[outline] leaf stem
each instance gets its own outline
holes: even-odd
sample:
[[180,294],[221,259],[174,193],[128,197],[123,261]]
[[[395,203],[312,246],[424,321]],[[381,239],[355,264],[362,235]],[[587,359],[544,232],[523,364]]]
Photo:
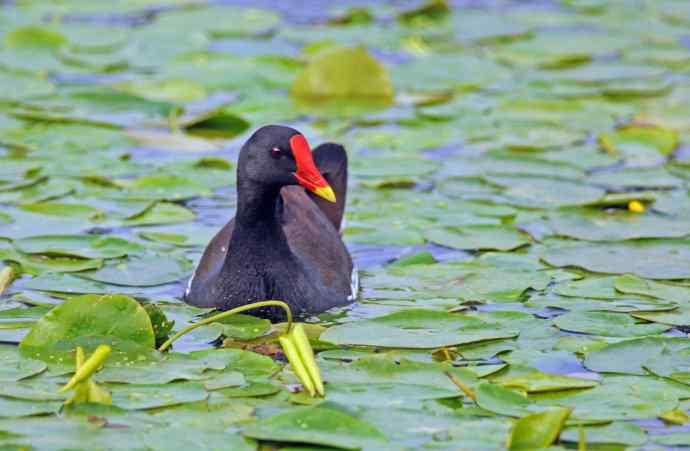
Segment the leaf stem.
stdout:
[[476,403],[477,399],[476,393],[468,386],[461,381],[457,376],[453,374],[449,371],[444,371],[445,375],[449,378],[451,382],[455,385],[469,398]]
[[244,305],[236,308],[213,315],[188,326],[183,329],[164,342],[158,349],[158,351],[162,352],[169,348],[173,342],[200,326],[212,323],[241,312],[258,308],[269,306],[276,306],[282,308],[286,313],[288,325],[287,326],[287,333],[289,333],[291,329],[293,320],[292,313],[289,305],[282,301],[274,300],[268,300]]

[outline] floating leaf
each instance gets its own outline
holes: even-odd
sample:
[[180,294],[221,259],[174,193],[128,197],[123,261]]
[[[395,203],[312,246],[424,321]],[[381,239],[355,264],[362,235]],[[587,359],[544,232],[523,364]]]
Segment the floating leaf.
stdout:
[[85,258],[114,258],[138,254],[143,251],[143,247],[137,244],[118,237],[110,236],[86,235],[48,235],[44,236],[36,236],[15,241],[14,245],[22,252],[33,254],[64,255]]
[[125,219],[124,223],[129,226],[143,226],[169,224],[181,223],[190,221],[195,218],[195,214],[187,208],[173,203],[165,202],[155,202],[143,210]]
[[630,316],[626,314],[603,312],[569,312],[555,319],[554,324],[563,330],[574,332],[578,332],[604,336],[617,337],[624,337],[639,336],[659,334],[669,329],[669,327],[661,324],[638,323]]
[[460,314],[450,314],[443,312],[410,309],[369,320],[362,320],[332,327],[328,329],[321,335],[320,340],[340,345],[359,345],[378,346],[396,348],[435,348],[475,342],[486,340],[513,337],[517,335],[517,331],[508,329],[502,331],[497,325]]
[[654,214],[639,214],[621,210],[609,212],[603,212],[596,210],[570,211],[560,211],[549,216],[549,223],[555,234],[590,241],[612,241],[645,238],[680,238],[688,235],[688,229],[684,222],[677,219]]
[[613,373],[620,373],[638,375],[647,374],[642,366],[648,360],[660,355],[666,350],[672,352],[680,350],[688,344],[685,339],[677,337],[647,337],[612,343],[602,349],[589,353],[584,362],[586,367],[593,371]]
[[378,62],[362,47],[353,48],[337,48],[327,49],[315,56],[304,71],[296,79],[291,90],[291,94],[298,98],[315,101],[320,101],[342,98],[376,101],[385,103],[390,102],[394,94],[392,85],[385,67]]
[[38,360],[31,359],[20,355],[14,346],[4,346],[0,348],[0,380],[5,385],[16,382],[20,380],[34,376],[42,372],[47,368],[46,364]]
[[676,131],[655,126],[651,126],[629,125],[618,129],[613,132],[600,135],[599,140],[601,146],[608,152],[613,155],[619,156],[631,163],[644,164],[653,164],[659,161],[660,156],[665,156],[671,153],[675,149],[678,144],[678,137]]
[[85,339],[97,339],[104,343],[110,343],[115,349],[124,342],[130,342],[142,347],[151,349],[156,345],[150,320],[144,309],[132,298],[122,295],[109,295],[103,296],[87,295],[69,299],[51,310],[33,326],[30,332],[22,341],[20,347],[33,352],[55,349],[72,350],[76,344]]
[[558,439],[561,430],[570,414],[573,409],[561,408],[528,415],[520,419],[516,422],[509,439],[508,446],[510,450],[536,449],[545,448],[549,446]]
[[202,401],[206,399],[208,395],[202,384],[186,382],[187,383],[177,383],[162,385],[129,385],[125,384],[115,385],[109,385],[108,387],[112,392],[112,399],[113,405],[129,410],[140,410],[171,406],[187,403]]
[[140,257],[133,257],[125,261],[108,264],[95,272],[80,272],[78,276],[92,281],[121,286],[150,287],[175,282],[186,278],[192,271],[189,262],[183,258],[172,258],[159,255],[147,254]]
[[621,274],[630,273],[643,278],[656,279],[675,279],[690,278],[690,250],[685,241],[679,240],[674,241],[666,240],[641,240],[619,243],[604,242],[595,244],[580,244],[561,246],[548,248],[541,256],[549,264],[560,267],[573,266],[586,269],[593,272],[615,274]]
[[256,439],[287,442],[306,443],[325,446],[333,446],[348,449],[358,449],[369,446],[376,447],[384,445],[387,440],[383,434],[372,426],[340,410],[335,406],[323,404],[315,407],[306,407],[294,409],[265,418],[248,427],[243,431],[244,435]]
[[[642,428],[634,423],[614,422],[610,424],[601,426],[584,426],[584,433],[587,444],[621,444],[631,446],[640,446],[645,444],[647,437]],[[563,429],[560,437],[562,441],[578,443],[580,439],[579,432],[581,426],[576,427],[567,427]]]
[[438,244],[450,247],[461,249],[496,250],[506,251],[511,250],[529,243],[528,237],[517,230],[503,226],[466,226],[453,231],[446,229],[437,228],[429,230],[426,234],[427,239]]

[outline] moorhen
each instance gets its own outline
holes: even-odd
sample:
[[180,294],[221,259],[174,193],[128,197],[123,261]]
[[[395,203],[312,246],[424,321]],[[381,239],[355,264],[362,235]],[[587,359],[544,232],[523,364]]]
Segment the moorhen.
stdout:
[[[305,137],[294,129],[285,126],[269,125],[258,129],[241,148],[237,168],[237,215],[225,225],[209,243],[185,291],[184,300],[191,305],[227,310],[253,302],[265,300],[281,300],[289,304],[295,314],[313,314],[353,301],[357,292],[357,274],[347,249],[341,238],[340,229],[344,213],[347,185],[347,156],[344,147],[331,143],[322,144],[312,152]],[[269,307],[250,312],[256,315],[274,320],[282,317],[282,310]]]

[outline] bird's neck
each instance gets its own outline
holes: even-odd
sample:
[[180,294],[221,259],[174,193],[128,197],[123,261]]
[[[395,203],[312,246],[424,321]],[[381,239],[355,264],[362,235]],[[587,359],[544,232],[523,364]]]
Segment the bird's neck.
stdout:
[[234,231],[230,239],[229,248],[234,250],[227,257],[244,258],[263,258],[280,254],[291,254],[281,223],[281,216],[280,187],[262,185],[249,180],[239,179],[237,189],[238,200]]
[[276,209],[280,194],[280,186],[266,186],[240,177],[237,187],[237,201],[236,225],[248,228],[260,228],[271,227],[278,224],[278,220]]

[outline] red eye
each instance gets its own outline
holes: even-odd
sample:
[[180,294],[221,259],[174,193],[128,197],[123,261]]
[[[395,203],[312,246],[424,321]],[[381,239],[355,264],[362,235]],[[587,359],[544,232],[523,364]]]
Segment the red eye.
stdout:
[[276,158],[280,158],[282,155],[282,150],[276,147],[275,147],[271,149],[271,153],[272,157]]

